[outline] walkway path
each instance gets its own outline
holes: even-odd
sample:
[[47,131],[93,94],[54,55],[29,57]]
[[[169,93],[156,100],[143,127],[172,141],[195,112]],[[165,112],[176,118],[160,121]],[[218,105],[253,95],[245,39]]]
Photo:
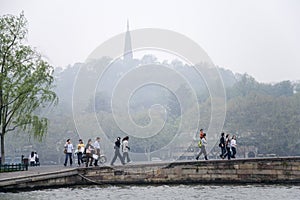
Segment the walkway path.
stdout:
[[62,171],[68,171],[73,169],[77,167],[67,167],[56,165],[49,165],[45,166],[41,165],[43,166],[32,167],[28,166],[28,171],[24,171],[10,172],[0,173],[0,181],[7,179],[23,177],[33,175],[37,175],[47,173]]
[[[43,165],[34,167],[28,166],[28,171],[24,171],[8,172],[0,173],[0,183],[5,182],[11,180],[21,179],[30,177],[38,175],[44,175],[58,173],[67,172],[72,171],[79,168],[75,166],[70,167],[70,166],[65,167],[61,165]],[[161,162],[151,162],[153,163],[145,162],[136,162],[134,163],[124,165],[126,166],[131,166],[130,168],[134,166],[137,167],[143,167],[143,165],[157,165],[158,163],[166,165],[169,163]],[[119,169],[119,168],[123,169],[125,167],[119,163],[115,166],[113,168]],[[104,165],[100,165],[100,167],[107,166],[109,165],[105,164]],[[96,168],[94,167],[88,167],[91,168]],[[80,168],[84,168],[86,167],[82,167]]]

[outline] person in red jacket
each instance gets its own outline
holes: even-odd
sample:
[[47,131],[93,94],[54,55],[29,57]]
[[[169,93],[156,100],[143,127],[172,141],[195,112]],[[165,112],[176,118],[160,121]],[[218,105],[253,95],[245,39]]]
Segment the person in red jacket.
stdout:
[[204,134],[203,129],[200,129],[200,134],[199,135],[201,140],[204,136]]

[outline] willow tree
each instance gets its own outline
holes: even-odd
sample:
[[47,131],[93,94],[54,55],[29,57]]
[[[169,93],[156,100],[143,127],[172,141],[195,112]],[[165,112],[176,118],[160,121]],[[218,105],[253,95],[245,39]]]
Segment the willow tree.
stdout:
[[1,70],[0,81],[0,125],[1,147],[1,154],[3,164],[5,159],[5,135],[10,132],[15,131],[19,131],[33,135],[37,139],[41,140],[47,131],[48,122],[47,119],[38,115],[38,110],[44,107],[54,105],[57,101],[57,97],[53,89],[53,83],[54,79],[53,75],[53,69],[33,47],[26,45],[27,27],[27,21],[22,12],[19,16],[8,15],[0,16],[0,66]]

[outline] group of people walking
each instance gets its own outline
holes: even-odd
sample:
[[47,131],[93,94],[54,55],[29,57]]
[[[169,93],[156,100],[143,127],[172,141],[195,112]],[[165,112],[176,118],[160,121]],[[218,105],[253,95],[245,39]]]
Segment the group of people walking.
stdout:
[[[232,158],[236,158],[236,148],[237,144],[236,141],[236,137],[234,134],[231,139],[230,136],[230,134],[226,134],[226,138],[224,132],[222,132],[221,135],[219,145],[220,149],[221,147],[221,152],[220,156],[223,160],[224,159],[227,157],[229,161]],[[206,135],[207,134],[203,132],[203,129],[200,129],[200,133],[199,135],[200,139],[198,143],[198,147],[200,148],[200,151],[196,157],[196,160],[198,160],[203,153],[204,155],[204,159],[207,160],[208,160],[206,148],[207,144]]]
[[85,165],[86,167],[91,166],[98,166],[98,160],[100,157],[100,137],[97,137],[93,144],[91,139],[88,140],[86,147],[85,147],[83,152],[80,152],[81,156],[80,155],[81,159],[78,158],[78,164],[79,166],[84,163],[83,162],[82,156],[84,153],[86,157],[86,161]]
[[[94,142],[94,144],[90,138],[85,146],[81,138],[77,146],[76,152],[78,160],[78,166],[80,166],[84,163],[83,156],[84,154],[86,158],[85,165],[86,167],[91,166],[98,166],[98,160],[100,157],[100,137],[97,137]],[[127,136],[122,139],[118,136],[114,144],[114,155],[111,161],[110,165],[113,166],[118,157],[123,166],[126,162],[131,164],[131,160],[129,156],[130,147],[129,146],[129,136]],[[222,131],[219,143],[219,147],[221,148],[221,152],[220,157],[223,159],[228,158],[228,160],[235,158],[236,154],[236,148],[237,144],[236,141],[236,137],[234,134],[230,139],[230,134],[226,134]],[[200,151],[196,157],[196,160],[198,160],[203,153],[205,160],[208,160],[208,156],[206,148],[207,144],[206,133],[203,132],[203,129],[200,129],[198,146],[200,149]],[[73,163],[72,157],[74,149],[73,145],[70,139],[68,139],[64,147],[64,151],[66,155],[65,158],[64,166],[66,166],[69,158],[71,167]],[[120,149],[122,151],[121,155]]]
[[[86,167],[91,166],[98,166],[98,161],[100,157],[100,137],[97,137],[93,143],[92,139],[89,139],[86,145],[84,145],[83,140],[79,138],[79,142],[75,151],[75,154],[77,154],[77,158],[78,164],[79,167],[84,164],[84,157],[83,157],[85,154],[85,165]],[[128,164],[132,162],[131,161],[129,155],[130,148],[128,144],[129,138],[129,136],[127,136],[122,139],[119,136],[115,142],[114,151],[114,156],[111,162],[112,166],[118,157],[123,165],[124,165],[126,160]],[[68,166],[67,165],[69,159],[70,165],[71,167],[73,163],[73,157],[74,147],[72,143],[71,144],[71,139],[67,139],[66,144],[65,142],[64,149],[65,157],[64,166]],[[121,155],[120,150],[121,147],[122,149],[123,155]]]
[[[114,152],[114,156],[110,164],[112,167],[117,158],[119,158],[121,162],[124,166],[125,162],[126,159],[127,161],[127,163],[131,163],[131,161],[129,157],[129,154],[130,148],[128,144],[129,136],[127,136],[122,139],[122,142],[120,137],[117,137],[117,140],[115,141]],[[122,148],[123,155],[120,154],[120,148]]]
[[236,137],[234,134],[231,139],[230,136],[230,134],[226,134],[226,138],[225,136],[224,138],[225,134],[226,133],[222,132],[221,135],[219,146],[221,148],[221,152],[220,157],[223,159],[227,157],[229,161],[232,158],[237,158],[235,157],[236,153],[236,148],[237,144],[236,141]]
[[[78,142],[77,148],[75,152],[77,154],[77,158],[78,166],[80,166],[84,163],[83,156],[85,153],[86,159],[85,165],[86,167],[91,166],[98,166],[98,159],[100,156],[100,137],[97,137],[94,142],[93,144],[91,139],[90,138],[85,146],[82,139],[79,139],[79,144]],[[72,160],[74,149],[72,142],[71,144],[71,139],[67,139],[66,143],[64,146],[64,153],[66,154],[65,159],[64,166],[67,166],[68,158],[70,161],[70,166],[72,166],[73,162],[73,158]]]

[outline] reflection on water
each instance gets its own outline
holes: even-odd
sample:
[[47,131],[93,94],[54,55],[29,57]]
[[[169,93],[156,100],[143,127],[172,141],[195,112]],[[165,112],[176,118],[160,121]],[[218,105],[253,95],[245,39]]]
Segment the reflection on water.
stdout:
[[290,200],[298,200],[300,193],[300,186],[272,185],[263,186],[261,185],[249,185],[245,186],[227,185],[223,186],[219,185],[214,186],[212,185],[183,185],[169,186],[164,185],[160,186],[94,186],[74,187],[68,188],[52,189],[15,193],[0,193],[0,200],[23,200],[27,199],[40,200],[61,200],[59,199],[67,200],[82,199],[86,200],[99,199],[111,199],[122,200],[137,199],[141,200],[156,199],[172,200],[175,199],[203,199],[207,200],[214,199],[218,200],[230,199],[228,200],[235,199],[252,200],[256,199],[271,200],[283,199]]

